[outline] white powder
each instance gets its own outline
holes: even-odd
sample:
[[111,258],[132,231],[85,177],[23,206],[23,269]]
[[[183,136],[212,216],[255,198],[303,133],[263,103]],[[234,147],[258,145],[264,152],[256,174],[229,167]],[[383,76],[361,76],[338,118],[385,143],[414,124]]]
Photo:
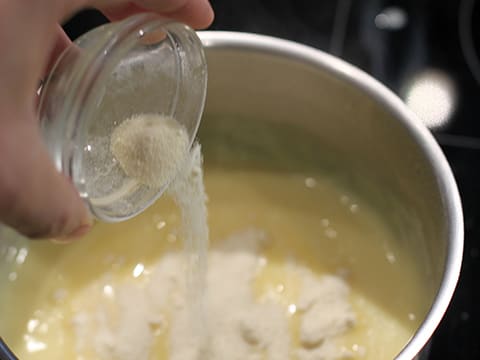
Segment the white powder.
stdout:
[[302,315],[300,327],[300,342],[302,346],[297,352],[297,356],[299,360],[322,359],[342,359],[346,357],[351,357],[351,354],[345,351],[340,351],[335,347],[334,339],[339,335],[344,333],[355,324],[355,315],[348,301],[349,288],[345,282],[338,277],[334,276],[325,276],[319,281],[309,270],[301,269],[302,289],[296,308]]
[[182,125],[173,118],[157,114],[138,114],[127,119],[113,130],[110,141],[110,150],[115,157],[126,174],[140,183],[155,188],[159,188],[169,183],[177,173],[188,152],[189,139],[186,131]]
[[196,330],[192,336],[202,335],[205,322],[204,316],[205,312],[203,301],[204,297],[205,282],[207,267],[207,256],[209,237],[209,231],[207,221],[207,209],[206,205],[207,199],[203,180],[202,157],[200,144],[196,143],[191,152],[191,156],[188,157],[175,180],[169,187],[168,192],[174,199],[181,211],[182,219],[182,231],[186,261],[187,298],[189,302],[191,326]]
[[173,118],[165,115],[151,113],[135,114],[124,120],[110,132],[104,128],[100,134],[91,133],[83,157],[84,167],[81,181],[85,185],[81,195],[89,198],[91,204],[102,209],[121,217],[134,214],[159,191],[164,189],[175,177],[186,158],[189,150],[190,140],[186,128]]
[[[89,358],[103,358],[123,360],[132,359],[144,360],[156,358],[149,352],[154,340],[153,332],[160,330],[168,335],[169,360],[287,360],[291,359],[306,360],[327,360],[348,359],[352,355],[336,345],[336,339],[354,325],[355,317],[348,300],[349,289],[345,281],[339,277],[333,276],[319,277],[301,265],[289,265],[286,270],[297,275],[301,284],[300,295],[296,303],[300,326],[300,344],[293,343],[289,323],[289,316],[285,306],[267,298],[261,302],[257,301],[252,285],[259,271],[262,250],[269,245],[271,241],[262,230],[250,229],[232,236],[208,253],[208,268],[205,287],[205,311],[207,321],[203,330],[204,338],[196,337],[190,316],[184,272],[185,260],[181,253],[169,253],[153,266],[149,283],[142,285],[131,281],[114,285],[115,292],[126,295],[116,295],[115,301],[93,300],[93,308],[98,310],[107,306],[114,307],[115,311],[102,311],[107,317],[101,321],[95,317],[95,311],[82,312],[82,316],[87,317],[76,323],[75,327],[78,337],[83,339],[83,344],[93,344]],[[91,297],[92,289],[85,289],[86,296]],[[88,354],[84,346],[81,354]]]

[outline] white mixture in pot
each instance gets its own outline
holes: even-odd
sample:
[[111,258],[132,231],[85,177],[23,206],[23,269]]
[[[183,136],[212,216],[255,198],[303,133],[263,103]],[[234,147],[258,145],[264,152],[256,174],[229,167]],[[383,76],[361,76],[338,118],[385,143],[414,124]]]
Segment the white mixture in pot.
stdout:
[[[87,358],[114,359],[149,359],[154,340],[154,333],[168,334],[169,359],[176,360],[270,359],[275,360],[343,359],[352,357],[354,353],[338,346],[334,340],[355,325],[355,315],[349,302],[349,289],[347,283],[338,276],[317,276],[305,267],[292,262],[287,265],[286,274],[298,282],[299,294],[297,301],[286,308],[279,302],[274,293],[269,293],[257,300],[254,293],[254,280],[263,267],[261,252],[271,240],[262,230],[250,229],[232,236],[225,240],[209,254],[205,298],[205,323],[201,333],[197,333],[189,313],[189,301],[185,287],[185,259],[182,253],[172,253],[167,255],[151,268],[150,281],[146,284],[130,281],[117,284],[113,287],[115,302],[108,296],[92,297],[102,287],[97,283],[83,290],[71,306],[82,310],[75,314],[73,321],[77,342],[77,351]],[[299,319],[299,344],[295,343],[289,322],[294,314]],[[103,279],[104,284],[108,284],[108,279]]]

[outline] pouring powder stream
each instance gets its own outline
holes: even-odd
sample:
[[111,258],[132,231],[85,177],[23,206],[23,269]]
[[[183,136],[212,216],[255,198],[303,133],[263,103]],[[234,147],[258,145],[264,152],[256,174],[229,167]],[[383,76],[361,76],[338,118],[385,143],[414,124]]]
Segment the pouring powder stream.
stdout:
[[183,167],[176,178],[169,187],[168,191],[180,208],[182,216],[182,225],[187,274],[186,288],[187,300],[191,314],[193,335],[197,336],[200,344],[204,339],[200,338],[206,325],[204,300],[205,296],[209,234],[207,219],[207,198],[204,186],[203,177],[201,147],[197,142],[191,152],[191,156],[188,156]]
[[173,118],[155,114],[140,114],[132,117],[121,123],[112,133],[110,149],[127,175],[142,184],[152,187],[160,188],[171,182],[168,191],[180,209],[182,218],[182,228],[186,266],[186,291],[192,325],[192,336],[202,334],[202,329],[205,322],[203,301],[207,266],[207,256],[209,232],[207,222],[206,195],[203,180],[201,146],[196,144],[188,155],[188,136],[184,128]]

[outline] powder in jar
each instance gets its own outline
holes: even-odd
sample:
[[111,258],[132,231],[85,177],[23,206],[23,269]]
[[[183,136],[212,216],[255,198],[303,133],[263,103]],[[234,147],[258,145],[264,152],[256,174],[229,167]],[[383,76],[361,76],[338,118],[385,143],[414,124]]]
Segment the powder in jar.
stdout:
[[137,114],[127,119],[114,129],[111,136],[110,150],[117,160],[126,175],[144,185],[156,188],[164,186],[170,182],[177,173],[187,154],[189,146],[189,137],[184,127],[173,117],[157,114]]

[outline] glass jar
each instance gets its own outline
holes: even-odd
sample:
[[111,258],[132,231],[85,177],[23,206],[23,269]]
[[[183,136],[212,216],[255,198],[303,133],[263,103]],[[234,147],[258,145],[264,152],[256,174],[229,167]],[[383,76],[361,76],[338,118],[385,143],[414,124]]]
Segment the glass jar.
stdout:
[[185,129],[189,137],[189,147],[193,143],[204,107],[207,79],[206,63],[202,45],[194,31],[185,25],[171,21],[153,14],[138,14],[119,22],[107,24],[94,29],[79,38],[61,55],[40,92],[39,114],[42,134],[57,169],[71,179],[94,216],[101,220],[111,222],[125,220],[141,212],[159,197],[173,178],[158,188],[139,184],[132,184],[110,151],[110,136],[114,128],[126,119],[139,114],[157,114],[175,118]]

